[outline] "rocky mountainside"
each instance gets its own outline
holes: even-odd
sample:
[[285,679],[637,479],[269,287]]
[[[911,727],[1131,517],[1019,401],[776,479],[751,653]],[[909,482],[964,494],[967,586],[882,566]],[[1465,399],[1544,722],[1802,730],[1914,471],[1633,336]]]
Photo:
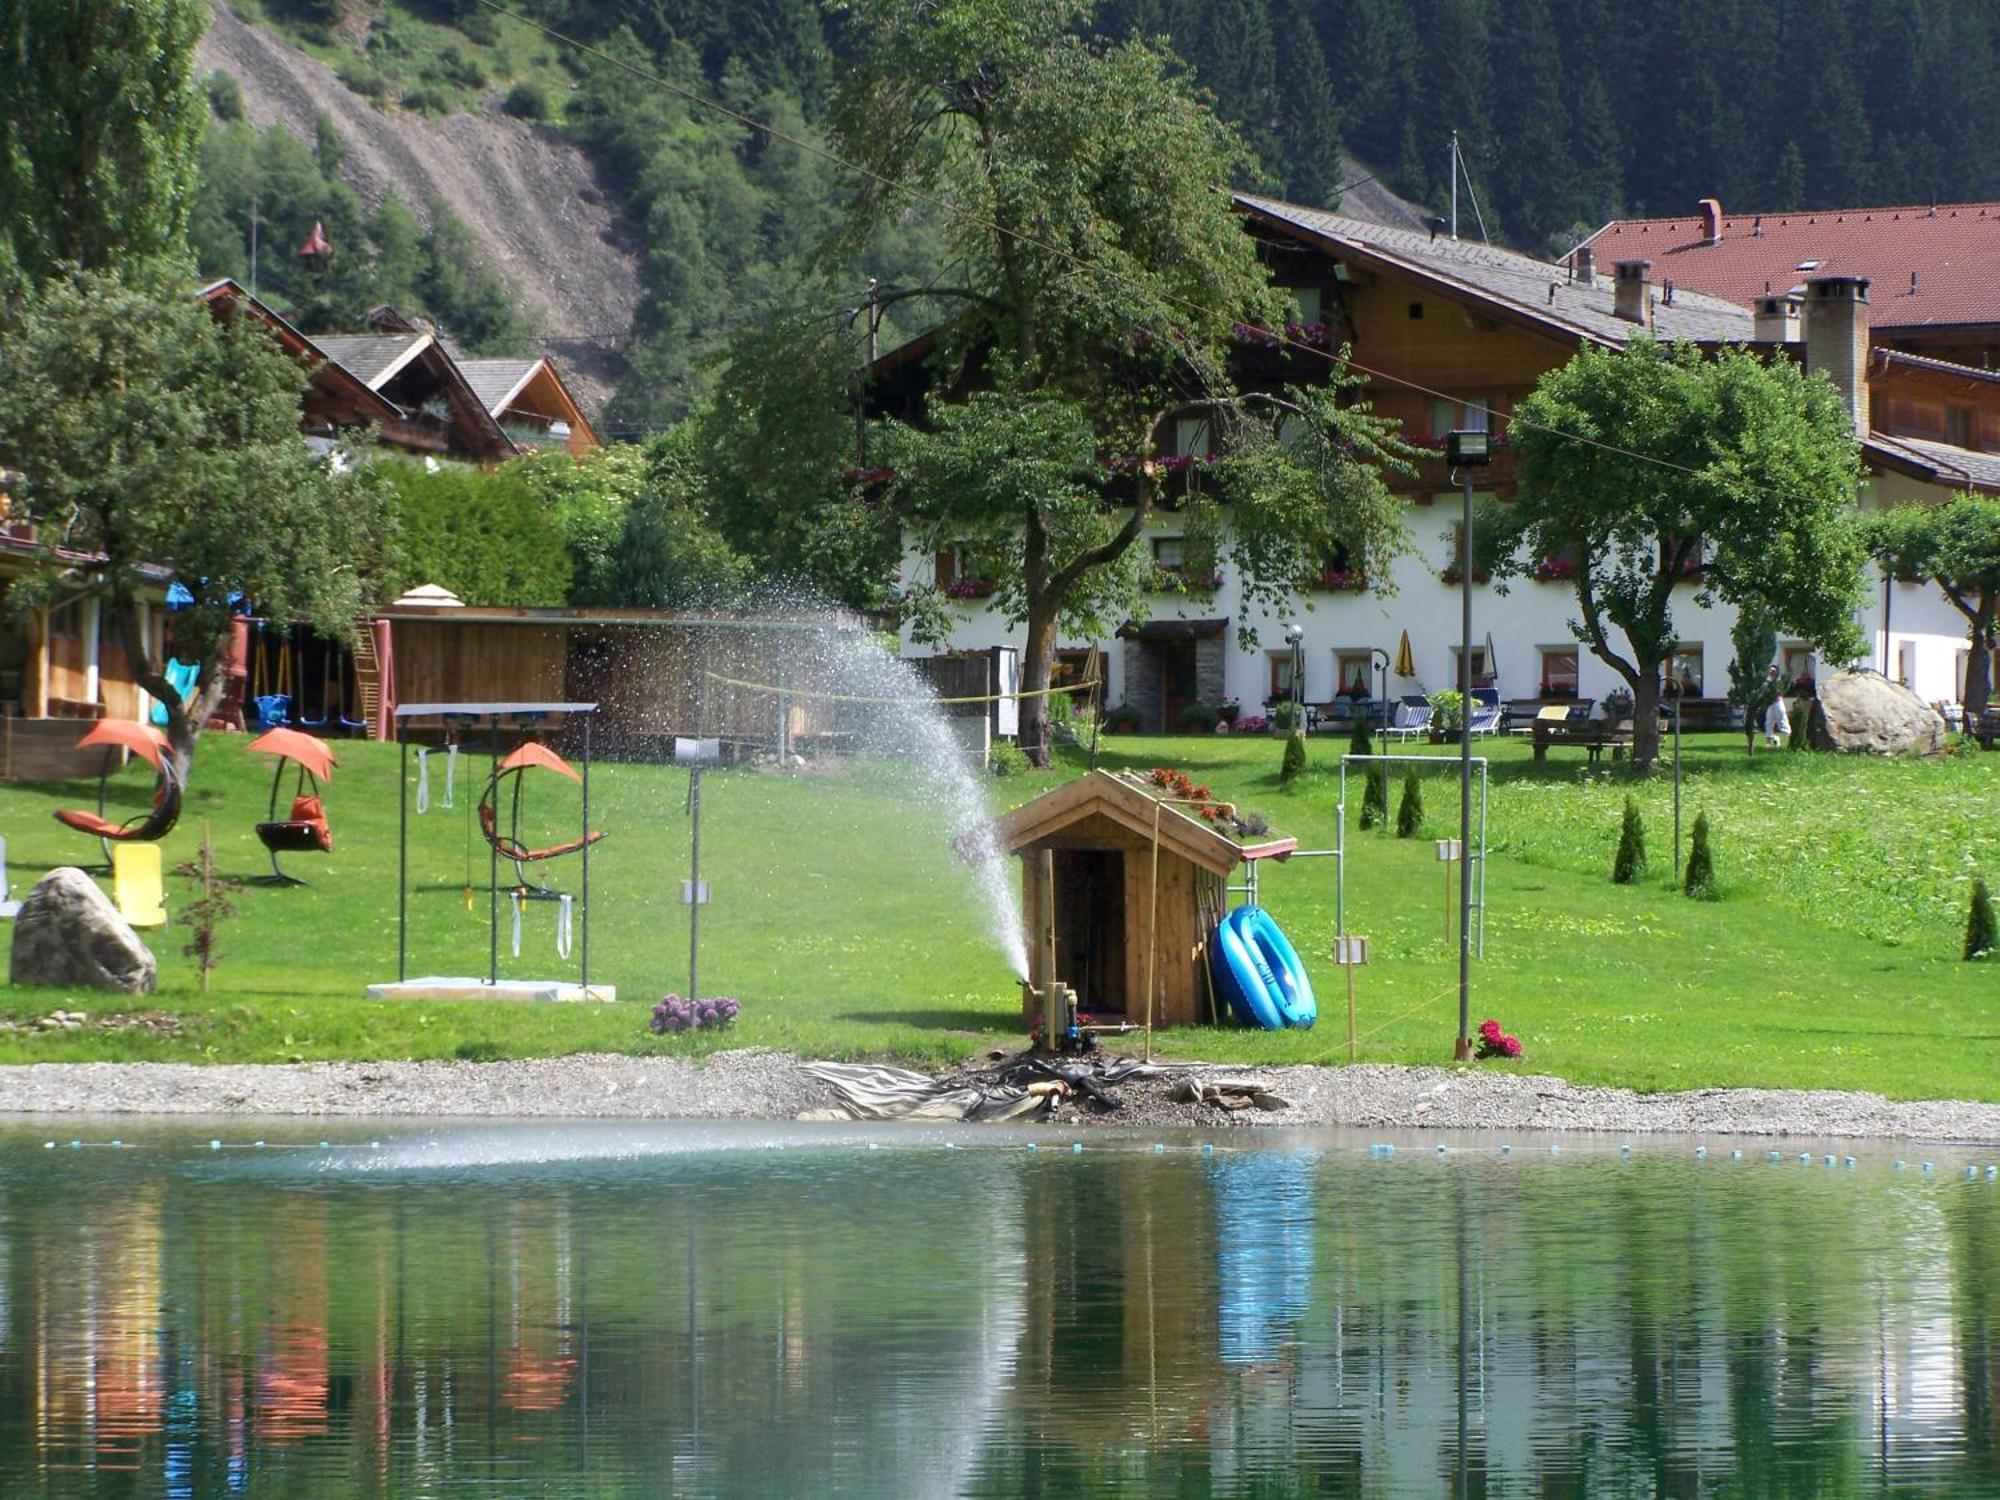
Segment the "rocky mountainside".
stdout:
[[310,143],[319,116],[330,118],[347,148],[341,171],[371,204],[390,186],[422,217],[442,206],[471,229],[489,266],[503,277],[543,331],[541,345],[558,358],[579,396],[593,412],[607,399],[623,368],[622,350],[640,294],[636,237],[615,214],[587,155],[552,130],[507,116],[494,107],[439,118],[379,110],[344,85],[328,67],[294,48],[275,32],[248,24],[218,0],[212,24],[200,47],[200,66],[232,75],[242,90],[245,114],[257,126],[277,125]]

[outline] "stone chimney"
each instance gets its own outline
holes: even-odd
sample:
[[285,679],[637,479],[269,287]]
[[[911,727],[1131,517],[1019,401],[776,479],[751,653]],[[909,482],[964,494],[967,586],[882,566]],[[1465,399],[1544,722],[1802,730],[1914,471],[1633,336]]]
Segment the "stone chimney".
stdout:
[[1652,262],[1641,259],[1616,262],[1614,268],[1614,316],[1642,327],[1651,327],[1650,288],[1646,277]]
[[1800,301],[1796,296],[1787,293],[1759,296],[1754,304],[1753,341],[1760,344],[1785,344],[1798,342],[1800,338]]
[[1870,417],[1867,377],[1870,327],[1869,280],[1863,277],[1827,276],[1809,279],[1803,318],[1807,370],[1824,373],[1839,391],[1851,417],[1857,437],[1868,434]]
[[1702,229],[1701,242],[1705,245],[1714,245],[1720,242],[1722,223],[1722,206],[1718,198],[1708,197],[1700,200],[1698,206]]
[[1573,260],[1574,279],[1577,285],[1587,288],[1594,287],[1594,250],[1587,245],[1578,248],[1574,253]]

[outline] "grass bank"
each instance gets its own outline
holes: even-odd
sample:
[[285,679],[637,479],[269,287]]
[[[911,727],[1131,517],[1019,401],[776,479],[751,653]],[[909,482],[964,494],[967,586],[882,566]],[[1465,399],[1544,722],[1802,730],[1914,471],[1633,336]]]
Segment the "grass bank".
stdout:
[[[1741,1085],[1872,1089],[1897,1097],[2000,1098],[2000,970],[1956,959],[1969,871],[2000,872],[2000,756],[1902,764],[1761,752],[1746,759],[1739,736],[1690,737],[1682,806],[1711,814],[1724,899],[1692,903],[1671,886],[1671,781],[1563,759],[1535,767],[1522,745],[1494,742],[1487,952],[1474,971],[1474,1020],[1495,1014],[1527,1045],[1521,1068],[1646,1089]],[[396,759],[392,748],[347,743],[327,801],[337,835],[332,856],[294,858],[310,888],[241,890],[210,999],[196,995],[181,927],[153,936],[162,964],[158,1031],[0,1033],[0,1062],[118,1058],[255,1061],[348,1057],[524,1056],[580,1050],[700,1050],[713,1040],[652,1039],[642,1031],[647,1001],[685,985],[688,936],[676,886],[687,865],[686,775],[667,767],[602,766],[593,780],[594,821],[609,831],[594,860],[593,976],[620,986],[618,1007],[372,1004],[360,990],[395,970]],[[974,885],[944,845],[949,823],[896,764],[853,763],[797,775],[733,769],[704,778],[704,873],[715,889],[703,919],[703,990],[741,996],[746,1012],[726,1043],[940,1062],[1018,1040],[1018,999]],[[1445,886],[1430,844],[1349,830],[1348,928],[1371,935],[1374,961],[1358,985],[1363,1060],[1431,1063],[1446,1057],[1455,1024],[1455,944],[1445,937]],[[1178,764],[1315,848],[1332,845],[1340,740],[1315,740],[1308,774],[1281,791],[1278,744],[1266,739],[1116,737],[1104,743],[1106,766]],[[485,849],[469,823],[470,784],[443,810],[435,761],[433,811],[412,823],[412,973],[484,973],[486,956]],[[1263,899],[1308,958],[1326,1019],[1311,1033],[1187,1032],[1161,1036],[1162,1051],[1249,1062],[1344,1061],[1343,991],[1325,954],[1335,930],[1332,861],[1309,861],[1267,871]],[[166,846],[170,866],[192,858],[206,816],[226,871],[254,876],[264,859],[251,833],[268,793],[268,765],[225,736],[203,740],[187,817]],[[5,786],[0,807],[19,889],[53,864],[92,856],[92,845],[53,823],[51,809],[90,796],[88,787]],[[1607,880],[1626,793],[1645,810],[1654,877],[1631,888]],[[503,974],[557,974],[551,905],[531,905],[518,961],[502,946]],[[0,1014],[26,1021],[71,1001],[102,1014],[103,998],[0,991]],[[562,836],[574,793],[538,787],[536,843]],[[1075,773],[1077,766],[993,782],[995,807],[1016,803]],[[1424,784],[1434,833],[1456,820],[1456,783],[1442,767]]]

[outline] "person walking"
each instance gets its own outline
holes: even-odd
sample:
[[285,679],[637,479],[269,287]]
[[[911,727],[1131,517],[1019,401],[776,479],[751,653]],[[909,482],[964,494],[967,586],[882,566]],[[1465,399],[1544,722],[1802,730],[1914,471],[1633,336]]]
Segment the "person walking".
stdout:
[[1778,667],[1774,664],[1769,670],[1767,682],[1774,694],[1764,716],[1764,728],[1768,743],[1773,746],[1781,745],[1790,737],[1791,725],[1788,706]]

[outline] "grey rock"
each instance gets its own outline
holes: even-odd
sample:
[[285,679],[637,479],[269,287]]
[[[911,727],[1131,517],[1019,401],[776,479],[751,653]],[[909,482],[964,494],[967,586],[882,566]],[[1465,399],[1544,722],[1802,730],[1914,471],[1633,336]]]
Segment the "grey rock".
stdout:
[[1839,672],[1820,680],[1808,727],[1809,740],[1815,749],[1898,755],[1940,755],[1945,747],[1945,721],[1911,690],[1872,671]]
[[155,957],[92,879],[75,867],[60,867],[49,872],[29,892],[14,923],[10,976],[12,983],[52,986],[80,986],[132,994],[151,994],[158,974]]

